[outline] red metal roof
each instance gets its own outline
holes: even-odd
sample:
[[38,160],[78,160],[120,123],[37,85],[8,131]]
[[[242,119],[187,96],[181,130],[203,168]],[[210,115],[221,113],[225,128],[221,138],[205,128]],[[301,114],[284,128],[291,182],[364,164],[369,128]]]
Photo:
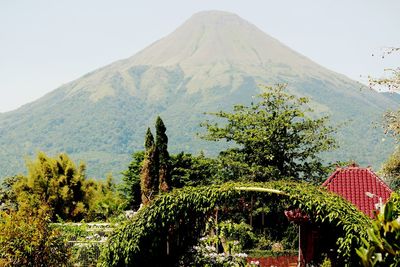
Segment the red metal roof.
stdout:
[[392,192],[392,190],[369,168],[361,168],[354,164],[344,168],[338,168],[323,184],[328,190],[336,193],[355,205],[364,213],[372,218],[376,209],[376,205],[381,201],[385,204]]

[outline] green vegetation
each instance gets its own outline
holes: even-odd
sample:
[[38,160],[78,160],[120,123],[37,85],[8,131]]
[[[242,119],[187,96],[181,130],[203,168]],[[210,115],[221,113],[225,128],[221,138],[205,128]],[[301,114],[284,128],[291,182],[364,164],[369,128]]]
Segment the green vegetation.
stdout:
[[58,231],[63,238],[68,242],[69,252],[69,256],[67,266],[95,266],[98,260],[101,251],[107,243],[105,242],[115,225],[114,223],[67,223],[63,222],[61,223],[52,223],[51,226]]
[[[396,146],[393,153],[389,157],[384,163],[382,167],[381,171],[386,181],[393,189],[398,190],[400,189],[400,147]],[[398,142],[400,138],[400,110],[398,109],[396,110],[392,110],[386,111],[383,117],[382,125],[386,134],[393,136],[396,140]],[[394,92],[398,92],[400,85],[400,68],[387,70],[393,74],[389,77],[379,79],[370,77],[370,86],[385,86],[389,91]],[[386,54],[390,54],[394,52],[399,52],[400,48],[394,47],[385,52]]]
[[37,210],[24,206],[17,211],[12,210],[8,212],[0,212],[0,266],[20,267],[27,266],[35,267],[44,266],[66,266],[70,253],[64,239],[58,230],[50,226],[51,219],[51,210],[46,205],[42,205]]
[[[312,216],[312,221],[316,223],[328,223],[335,229],[337,250],[343,261],[357,262],[354,249],[361,244],[361,237],[366,237],[366,229],[370,223],[369,219],[350,204],[341,198],[324,190],[306,183],[279,182],[245,184],[229,183],[218,186],[190,187],[172,191],[168,194],[159,195],[154,201],[139,211],[135,217],[115,231],[110,239],[108,249],[104,251],[103,260],[103,266],[160,266],[171,265],[176,262],[186,253],[188,248],[194,246],[205,233],[204,230],[209,218],[213,215],[217,207],[226,207],[237,206],[237,200],[243,197],[267,198],[273,195],[275,200],[278,196],[282,200],[287,200],[288,207],[299,207]],[[257,192],[262,190],[239,190],[244,187],[258,187],[268,192]],[[274,190],[279,190],[281,195],[277,196]]]
[[104,182],[100,181],[96,181],[89,179],[85,184],[85,189],[88,206],[87,211],[84,217],[84,220],[89,221],[106,221],[111,220],[120,216],[125,204],[121,196],[116,183],[111,175],[108,175]]
[[[212,184],[218,182],[217,175],[218,164],[216,159],[208,158],[201,154],[197,156],[182,152],[178,154],[170,156],[170,164],[171,180],[169,186],[172,188],[181,188],[185,186],[195,186]],[[138,209],[141,202],[140,174],[143,166],[144,156],[144,151],[140,151],[133,153],[132,158],[127,170],[122,172],[122,183],[120,186],[120,191],[128,209]]]
[[54,219],[58,216],[63,219],[78,220],[82,219],[88,207],[84,190],[85,176],[85,166],[81,165],[77,168],[67,155],[61,154],[55,159],[49,157],[43,153],[39,153],[36,161],[31,161],[27,163],[28,173],[26,176],[20,176],[13,187],[18,197],[17,202],[19,206],[26,205],[36,208],[43,203],[49,205],[54,213]]
[[[145,150],[144,159],[141,168],[140,178],[141,198],[143,204],[146,204],[150,201],[160,192],[168,192],[171,179],[170,174],[170,157],[167,149],[168,145],[168,138],[166,134],[166,128],[161,118],[157,116],[156,125],[156,142],[154,142],[154,138],[151,132],[150,128],[148,128],[145,139]],[[127,200],[131,203],[135,203],[131,200]],[[133,188],[131,192],[132,194],[135,190]],[[130,188],[132,188],[131,184]]]
[[368,237],[362,239],[364,244],[361,248],[357,249],[357,254],[360,256],[362,264],[366,267],[381,266],[387,266],[394,267],[400,265],[400,223],[399,219],[400,213],[400,198],[397,194],[383,207],[381,207],[381,211],[377,216],[370,229],[368,229]]
[[105,221],[120,216],[123,204],[111,175],[103,182],[99,182],[92,179],[86,179],[85,170],[85,165],[80,163],[79,167],[65,154],[61,154],[55,158],[51,158],[40,151],[36,160],[27,162],[28,173],[26,176],[20,175],[5,179],[0,190],[0,200],[1,204],[0,219],[0,266],[69,266],[71,259],[77,256],[78,251],[73,247],[67,245],[68,236],[57,227],[52,224],[57,221],[79,221],[83,219],[90,221],[101,220]]
[[137,210],[141,202],[141,198],[140,175],[144,159],[144,154],[143,150],[138,152],[133,153],[132,158],[133,158],[128,167],[128,169],[122,172],[122,183],[120,186],[120,191],[125,203],[126,208],[131,209]]
[[86,166],[82,163],[78,168],[66,154],[61,154],[56,158],[51,158],[42,152],[37,155],[37,160],[27,162],[28,173],[26,176],[20,175],[13,178],[6,185],[7,194],[5,198],[10,202],[10,207],[14,206],[18,208],[26,206],[31,208],[32,210],[39,209],[41,205],[46,205],[51,209],[53,221],[58,218],[68,221],[79,221],[83,219],[95,220],[108,218],[118,211],[122,201],[118,196],[116,186],[110,175],[105,182],[98,182],[92,179],[87,179],[85,173]]
[[327,126],[327,117],[315,119],[311,117],[312,110],[306,106],[308,99],[291,95],[285,92],[286,85],[265,88],[265,92],[258,96],[260,100],[251,104],[250,106],[236,105],[232,113],[220,112],[211,114],[228,121],[225,125],[221,126],[208,121],[202,125],[209,131],[203,138],[213,141],[225,140],[237,145],[220,153],[221,164],[228,172],[224,175],[231,180],[239,178],[245,180],[262,181],[286,179],[316,181],[320,182],[322,177],[328,176],[319,156],[321,152],[331,150],[336,146],[333,136],[334,128]]
[[156,144],[159,155],[159,188],[160,192],[167,192],[169,189],[169,185],[171,181],[170,168],[170,158],[168,150],[168,138],[166,134],[166,128],[162,120],[158,115],[156,122]]
[[395,151],[393,153],[382,166],[380,173],[381,173],[383,178],[390,187],[394,190],[398,191],[400,188],[400,148],[396,147]]
[[149,128],[146,133],[145,142],[145,154],[143,163],[140,175],[141,201],[143,204],[147,204],[150,201],[155,197],[159,190],[159,159],[158,150],[154,142],[154,138]]
[[208,158],[202,152],[198,155],[194,155],[182,152],[171,156],[171,188],[181,188],[185,186],[190,186],[209,185],[217,183],[223,181],[223,177],[221,177],[219,169],[218,160],[213,158]]
[[16,209],[17,201],[17,196],[14,190],[13,189],[13,185],[18,181],[19,177],[17,176],[10,176],[12,177],[7,177],[1,182],[0,191],[0,201],[1,207],[0,205],[0,210],[5,210]]
[[[348,202],[316,185],[327,176],[328,166],[320,156],[337,146],[334,137],[335,130],[328,123],[328,117],[315,117],[307,98],[289,94],[285,85],[267,87],[257,100],[247,105],[236,105],[231,112],[215,112],[216,122],[206,121],[203,125],[208,132],[201,134],[206,140],[227,141],[226,145],[220,143],[215,147],[224,147],[218,157],[210,158],[203,153],[193,155],[188,153],[170,154],[166,126],[159,116],[155,121],[155,139],[149,127],[145,135],[144,152],[137,148],[128,167],[123,173],[122,184],[115,183],[111,173],[102,181],[87,178],[85,164],[76,165],[65,153],[52,158],[40,151],[36,159],[27,161],[27,173],[4,178],[0,188],[0,231],[0,264],[12,266],[64,266],[97,263],[102,266],[244,266],[248,255],[272,255],[293,254],[299,242],[299,228],[284,216],[288,210],[298,210],[307,215],[308,223],[328,233],[318,250],[314,263],[329,266],[333,264],[355,266],[361,261],[368,266],[390,263],[397,264],[399,197],[395,195],[369,231],[371,221]],[[106,228],[95,226],[91,229],[85,221],[108,222]],[[396,177],[397,160],[387,168]],[[121,212],[131,208],[138,212],[129,211],[125,217]],[[82,222],[71,226],[70,222]],[[101,260],[97,262],[101,250]]]

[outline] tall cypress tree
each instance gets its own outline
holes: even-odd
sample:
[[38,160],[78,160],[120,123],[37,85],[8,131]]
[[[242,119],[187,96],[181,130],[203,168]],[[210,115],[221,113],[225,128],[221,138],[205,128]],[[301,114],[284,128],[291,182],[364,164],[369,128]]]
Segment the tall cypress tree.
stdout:
[[158,176],[159,170],[158,165],[159,167],[158,151],[156,146],[154,142],[154,138],[151,132],[150,128],[148,128],[145,139],[145,155],[141,172],[141,198],[143,204],[147,204],[158,192]]
[[161,118],[158,115],[156,122],[156,146],[159,153],[159,187],[160,191],[165,192],[169,191],[170,177],[170,157],[167,149],[168,147],[168,138],[166,134],[166,128]]

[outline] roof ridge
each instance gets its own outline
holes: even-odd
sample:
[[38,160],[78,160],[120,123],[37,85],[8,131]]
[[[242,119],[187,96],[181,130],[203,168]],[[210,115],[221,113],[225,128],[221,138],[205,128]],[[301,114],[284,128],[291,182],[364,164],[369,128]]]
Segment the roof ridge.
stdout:
[[336,175],[336,174],[342,170],[342,168],[340,167],[336,169],[328,178],[321,186],[328,186]]
[[383,181],[384,180],[380,178],[376,173],[369,169],[368,171],[376,178],[381,185],[383,185],[383,186],[388,192],[392,193],[394,191]]

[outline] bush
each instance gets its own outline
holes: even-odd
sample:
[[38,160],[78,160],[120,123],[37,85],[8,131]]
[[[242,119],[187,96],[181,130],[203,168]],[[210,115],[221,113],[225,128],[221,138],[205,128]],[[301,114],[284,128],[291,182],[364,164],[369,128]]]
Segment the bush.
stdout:
[[230,221],[226,221],[220,222],[218,226],[220,234],[220,239],[224,247],[225,252],[229,252],[231,246],[234,242],[239,249],[240,250],[245,249],[253,246],[255,242],[256,237],[252,231],[253,230],[251,226],[243,222],[238,224],[233,222],[229,220]]
[[398,195],[394,197],[385,206],[381,208],[381,212],[377,216],[370,229],[368,229],[368,239],[363,239],[364,246],[357,249],[357,253],[363,266],[367,267],[380,266],[387,266],[394,267],[400,265],[400,224],[398,211],[399,211]]
[[42,206],[36,211],[27,211],[21,207],[18,212],[12,211],[0,213],[0,266],[30,266],[34,267],[39,266],[66,266],[69,256],[69,252],[65,242],[58,231],[50,226],[50,221],[51,215],[47,206]]

